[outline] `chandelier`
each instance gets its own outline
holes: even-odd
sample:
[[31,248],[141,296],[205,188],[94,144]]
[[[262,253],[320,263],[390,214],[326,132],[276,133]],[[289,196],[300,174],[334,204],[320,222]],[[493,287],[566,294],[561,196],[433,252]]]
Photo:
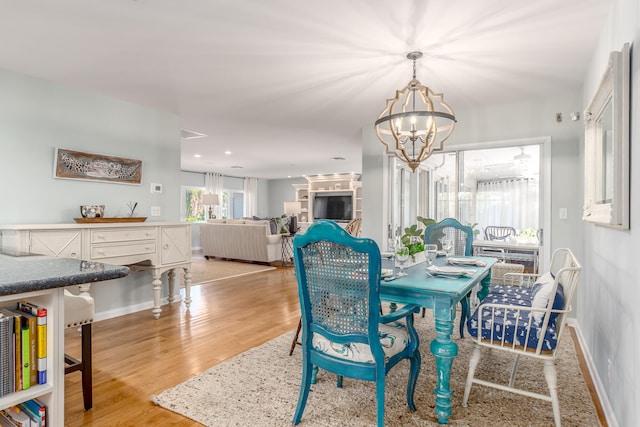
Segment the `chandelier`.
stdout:
[[413,171],[435,151],[442,151],[444,143],[450,136],[455,126],[456,120],[452,109],[444,102],[442,93],[436,94],[416,79],[416,60],[422,57],[422,52],[416,51],[407,54],[407,58],[413,61],[413,78],[403,89],[397,90],[395,98],[387,99],[385,107],[380,114],[374,125],[378,139],[385,145],[387,154],[393,154],[402,161],[406,162]]

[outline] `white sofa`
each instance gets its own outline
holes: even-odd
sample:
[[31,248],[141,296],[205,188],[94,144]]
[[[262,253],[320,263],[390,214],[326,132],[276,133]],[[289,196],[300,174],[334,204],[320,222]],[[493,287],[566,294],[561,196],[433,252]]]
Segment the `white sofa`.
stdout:
[[205,258],[214,257],[252,261],[268,263],[281,260],[282,240],[280,234],[271,234],[269,220],[220,220],[209,220],[205,223],[200,224],[200,238]]

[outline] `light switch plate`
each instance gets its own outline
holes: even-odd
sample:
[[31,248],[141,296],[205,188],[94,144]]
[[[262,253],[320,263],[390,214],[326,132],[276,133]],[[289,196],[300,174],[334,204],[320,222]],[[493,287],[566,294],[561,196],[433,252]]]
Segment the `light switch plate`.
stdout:
[[567,208],[560,208],[559,211],[559,218],[562,219],[568,219]]
[[161,207],[157,206],[152,206],[151,209],[151,216],[161,216]]

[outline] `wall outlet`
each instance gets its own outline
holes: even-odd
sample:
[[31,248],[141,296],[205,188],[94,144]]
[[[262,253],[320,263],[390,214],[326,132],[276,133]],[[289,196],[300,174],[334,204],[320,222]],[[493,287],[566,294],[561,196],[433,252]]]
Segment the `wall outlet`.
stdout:
[[151,209],[151,216],[161,216],[161,207],[157,206],[152,206]]

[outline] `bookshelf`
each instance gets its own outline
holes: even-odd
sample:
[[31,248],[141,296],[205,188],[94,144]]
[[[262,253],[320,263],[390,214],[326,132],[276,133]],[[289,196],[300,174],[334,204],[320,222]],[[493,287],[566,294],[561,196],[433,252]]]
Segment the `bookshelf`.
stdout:
[[5,409],[32,399],[37,399],[47,406],[47,426],[64,426],[64,287],[124,277],[130,273],[127,267],[98,263],[88,266],[86,261],[46,256],[11,256],[0,254],[0,307],[14,309],[19,301],[30,302],[47,309],[47,378],[45,384],[32,384],[28,389],[12,392],[0,397],[0,409]]
[[353,219],[362,217],[362,182],[359,174],[331,174],[329,175],[322,175],[306,176],[308,184],[293,184],[295,191],[295,201],[301,202],[302,211],[298,216],[298,223],[313,222],[314,218],[313,213],[313,200],[317,194],[351,194],[353,199]]
[[31,385],[27,390],[17,391],[0,397],[0,409],[5,409],[34,398],[39,400],[47,406],[47,425],[58,426],[64,425],[64,381],[63,377],[64,365],[64,350],[62,346],[64,342],[63,305],[63,288],[51,289],[0,296],[0,307],[7,308],[15,308],[18,301],[28,301],[47,309],[47,380],[46,384]]

